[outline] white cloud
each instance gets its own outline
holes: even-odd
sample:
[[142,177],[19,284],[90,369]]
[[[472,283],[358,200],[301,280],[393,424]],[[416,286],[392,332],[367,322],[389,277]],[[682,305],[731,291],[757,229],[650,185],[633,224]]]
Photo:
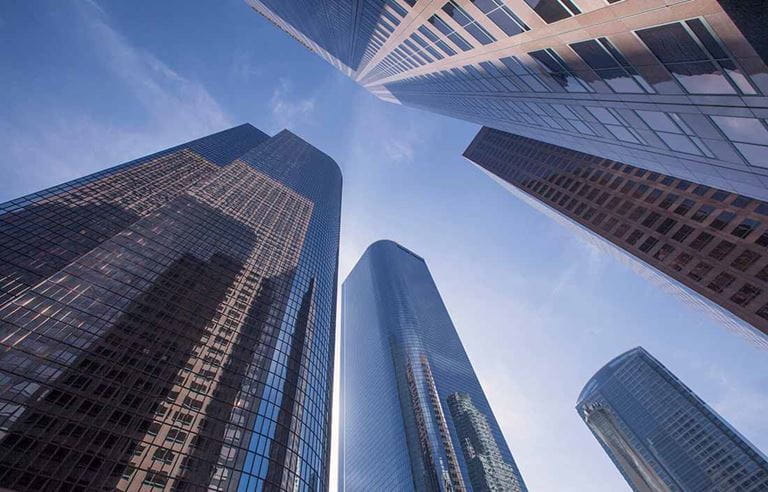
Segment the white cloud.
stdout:
[[117,79],[113,92],[115,98],[133,98],[138,105],[141,121],[134,123],[121,120],[119,111],[109,118],[97,117],[87,107],[74,110],[54,105],[41,105],[41,109],[12,116],[0,123],[3,137],[1,143],[8,151],[8,157],[23,164],[0,185],[0,200],[52,185],[232,126],[233,121],[200,82],[184,76],[152,54],[134,45],[113,27],[105,10],[93,0],[77,3],[75,12],[81,23],[75,27],[87,38],[93,50],[79,55],[91,58],[94,64],[100,64]]
[[293,129],[300,125],[307,125],[313,123],[312,119],[316,104],[316,97],[314,96],[307,98],[297,98],[292,96],[292,82],[288,78],[281,77],[276,88],[274,90],[269,103],[272,114],[276,124],[281,129],[286,128]]

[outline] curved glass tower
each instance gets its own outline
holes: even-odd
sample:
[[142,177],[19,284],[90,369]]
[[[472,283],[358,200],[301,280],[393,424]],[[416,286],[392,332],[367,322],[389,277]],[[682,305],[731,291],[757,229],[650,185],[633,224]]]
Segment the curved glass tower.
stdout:
[[618,356],[597,372],[584,388],[578,399],[577,411],[634,491],[688,491],[692,492],[725,490],[760,491],[768,489],[768,459],[641,346]]
[[342,334],[340,470],[341,490],[497,491],[526,491],[524,483],[424,260],[393,241],[378,241],[369,247],[343,284]]
[[53,490],[327,490],[341,177],[334,160],[286,130],[271,137],[249,125],[243,125],[0,205],[0,488],[22,491]]

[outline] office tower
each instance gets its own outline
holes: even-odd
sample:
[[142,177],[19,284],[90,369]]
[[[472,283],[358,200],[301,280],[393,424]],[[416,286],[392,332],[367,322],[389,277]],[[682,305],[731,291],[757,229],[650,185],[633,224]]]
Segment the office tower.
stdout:
[[333,160],[286,130],[271,137],[249,125],[243,125],[0,205],[0,385],[0,488],[22,491],[55,490],[327,490],[341,176]]
[[422,258],[392,241],[378,241],[368,248],[343,284],[341,363],[341,403],[339,465],[340,489],[347,491],[372,490],[467,491],[526,491],[524,483],[425,262]]
[[763,348],[768,349],[768,203],[685,180],[496,130],[483,127],[463,155],[496,179],[517,196],[575,231],[605,251],[626,262],[642,275],[658,282],[687,301],[706,310],[726,326]]
[[586,385],[578,398],[577,411],[634,491],[668,491],[695,492],[720,490],[754,492],[768,490],[768,459],[641,346],[618,356],[598,371]]
[[768,12],[762,2],[723,0],[427,0],[246,0],[252,7],[381,98],[482,124],[490,127],[768,201],[768,114],[764,100],[768,93],[768,46],[765,41]]

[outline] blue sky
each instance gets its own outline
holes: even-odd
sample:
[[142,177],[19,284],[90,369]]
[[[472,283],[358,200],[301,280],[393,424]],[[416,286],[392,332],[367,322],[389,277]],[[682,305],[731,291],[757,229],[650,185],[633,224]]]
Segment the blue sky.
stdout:
[[426,258],[530,490],[536,491],[627,491],[626,484],[573,410],[578,392],[593,373],[616,354],[642,344],[763,451],[768,451],[768,356],[654,286],[517,199],[460,157],[478,126],[379,101],[250,10],[242,0],[141,2],[72,0],[8,0],[0,6],[0,142],[0,202],[243,122],[249,122],[271,134],[286,127],[335,158],[345,173],[340,276],[342,280],[371,241],[392,238]]

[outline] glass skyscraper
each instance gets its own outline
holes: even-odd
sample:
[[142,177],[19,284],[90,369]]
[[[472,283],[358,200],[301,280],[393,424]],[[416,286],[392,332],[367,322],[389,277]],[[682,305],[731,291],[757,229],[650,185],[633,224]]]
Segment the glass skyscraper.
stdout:
[[22,491],[59,490],[327,490],[341,182],[340,170],[332,159],[286,130],[271,137],[249,125],[242,125],[0,205],[0,479],[0,488]]
[[768,349],[768,203],[711,187],[493,129],[483,128],[463,154],[521,199],[566,226],[604,251],[629,264],[633,269],[689,303],[704,309],[722,324],[764,349]]
[[768,89],[766,14],[763,2],[695,0],[246,0],[253,8],[381,98],[471,121],[490,127],[733,192],[768,200],[768,114],[765,103]]
[[471,491],[526,491],[525,485],[424,260],[393,241],[378,241],[368,248],[343,284],[342,317],[340,448],[339,465],[340,489],[348,492],[368,490]]
[[768,490],[768,459],[735,430],[663,365],[642,348],[638,347],[618,356],[597,372],[580,394],[576,410],[635,492],[677,491],[684,492],[725,491],[757,492]]

